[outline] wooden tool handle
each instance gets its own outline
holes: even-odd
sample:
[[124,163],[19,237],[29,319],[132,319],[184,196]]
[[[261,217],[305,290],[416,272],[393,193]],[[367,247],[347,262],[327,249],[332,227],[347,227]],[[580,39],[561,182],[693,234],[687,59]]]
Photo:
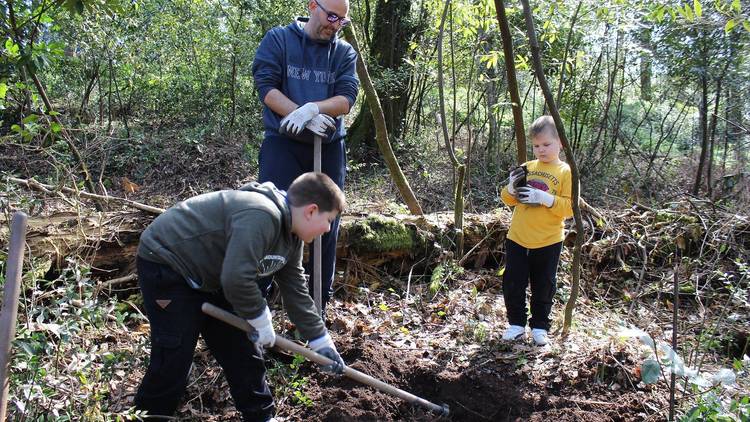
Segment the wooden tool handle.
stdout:
[[27,215],[22,212],[16,212],[12,218],[8,258],[6,264],[6,275],[2,308],[0,312],[0,421],[6,421],[7,402],[9,387],[8,366],[10,362],[10,353],[11,343],[15,333],[19,294],[21,285],[21,280],[27,220]]
[[[385,393],[393,395],[413,404],[419,405],[444,416],[448,414],[448,407],[445,405],[438,405],[385,383],[375,378],[347,366],[344,369],[343,375],[354,380],[374,388]],[[277,335],[274,347],[302,355],[309,360],[320,365],[331,365],[333,361],[307,348],[289,340],[283,336]],[[254,331],[252,327],[247,321],[216,306],[205,302],[202,306],[202,311],[209,315],[244,331],[249,332]]]

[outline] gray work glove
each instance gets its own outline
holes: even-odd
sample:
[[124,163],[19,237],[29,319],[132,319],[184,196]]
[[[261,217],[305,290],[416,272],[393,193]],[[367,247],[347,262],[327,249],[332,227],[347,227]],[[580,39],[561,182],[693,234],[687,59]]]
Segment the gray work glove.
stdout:
[[329,365],[322,365],[320,369],[325,372],[331,373],[337,375],[342,375],[344,372],[345,364],[339,353],[338,353],[334,344],[329,334],[328,333],[316,339],[310,341],[309,345],[312,350],[328,358],[334,362]]
[[326,114],[320,113],[311,119],[305,127],[315,134],[322,137],[326,137],[329,129],[335,128],[336,124],[335,119],[330,116]]
[[269,308],[266,306],[263,312],[260,316],[253,319],[249,319],[247,320],[255,330],[248,335],[251,341],[262,347],[269,348],[274,346],[276,338],[272,323],[272,317]]
[[519,187],[517,190],[517,197],[519,201],[524,204],[540,204],[544,205],[549,208],[553,206],[554,202],[554,196],[544,191],[531,187],[528,186],[524,187]]
[[294,110],[281,120],[280,125],[280,131],[284,131],[296,135],[302,132],[309,122],[319,114],[319,108],[314,102],[308,102]]
[[512,195],[516,195],[516,189],[518,185],[522,178],[524,178],[526,172],[522,166],[518,166],[510,172],[509,179],[507,187],[508,193]]

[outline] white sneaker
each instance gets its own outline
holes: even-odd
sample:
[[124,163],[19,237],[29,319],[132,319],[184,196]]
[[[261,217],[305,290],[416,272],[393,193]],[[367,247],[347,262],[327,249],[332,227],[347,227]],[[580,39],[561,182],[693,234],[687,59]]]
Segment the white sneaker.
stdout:
[[547,330],[535,328],[531,330],[531,334],[535,345],[540,346],[546,346],[549,342],[548,334]]
[[509,325],[509,326],[504,333],[502,337],[503,340],[514,341],[519,340],[523,340],[525,337],[525,327],[514,325]]

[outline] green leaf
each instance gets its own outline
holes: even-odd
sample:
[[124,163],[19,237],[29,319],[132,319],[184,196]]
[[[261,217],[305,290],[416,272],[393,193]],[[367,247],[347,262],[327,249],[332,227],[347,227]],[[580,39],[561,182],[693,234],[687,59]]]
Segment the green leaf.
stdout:
[[664,16],[666,12],[666,8],[662,7],[660,7],[656,14],[657,20],[658,22],[662,22],[664,18]]
[[53,133],[58,133],[62,130],[62,126],[60,124],[56,122],[53,122],[50,124],[50,128]]
[[695,14],[699,19],[702,15],[702,7],[699,0],[694,0],[694,4],[693,6],[695,13]]
[[9,56],[14,57],[18,56],[19,52],[19,46],[13,42],[9,37],[5,42],[5,47],[6,51]]
[[743,20],[743,27],[744,27],[746,31],[750,32],[750,21],[749,23],[746,19],[744,22]]
[[15,124],[11,126],[11,130],[17,133],[20,133],[24,130],[17,124]]
[[741,7],[740,0],[733,0],[731,6],[733,10],[737,13],[740,13],[741,11]]
[[8,87],[6,83],[2,82],[0,82],[0,99],[5,99],[7,93]]
[[686,19],[691,22],[694,21],[695,17],[694,13],[692,9],[689,5],[685,5],[684,7],[684,11]]
[[659,363],[652,359],[648,359],[641,363],[641,377],[642,381],[646,384],[652,384],[657,382],[659,378],[661,372]]
[[35,114],[32,114],[22,119],[22,121],[25,125],[26,124],[32,123],[38,121],[39,116]]
[[724,30],[726,34],[730,33],[735,26],[736,26],[736,21],[733,19],[729,19],[725,25]]

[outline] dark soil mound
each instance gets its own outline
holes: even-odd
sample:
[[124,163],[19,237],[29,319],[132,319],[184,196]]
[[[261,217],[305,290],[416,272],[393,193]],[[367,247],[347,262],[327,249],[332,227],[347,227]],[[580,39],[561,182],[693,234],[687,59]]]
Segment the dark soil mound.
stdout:
[[647,391],[611,389],[609,382],[597,382],[593,371],[594,380],[579,379],[560,382],[547,382],[544,376],[530,378],[517,370],[516,364],[493,360],[491,353],[479,353],[467,368],[456,367],[449,362],[436,363],[422,358],[414,351],[400,351],[382,348],[377,342],[365,340],[356,340],[352,342],[342,342],[339,347],[345,360],[354,368],[436,404],[448,404],[451,414],[445,419],[426,410],[348,379],[317,375],[310,367],[309,376],[314,384],[310,385],[311,396],[315,396],[315,405],[294,416],[294,420],[347,421],[398,421],[407,420],[426,421],[437,420],[470,421],[486,420],[497,421],[582,421],[628,421],[643,420],[649,412],[645,412],[643,402],[655,400]]

